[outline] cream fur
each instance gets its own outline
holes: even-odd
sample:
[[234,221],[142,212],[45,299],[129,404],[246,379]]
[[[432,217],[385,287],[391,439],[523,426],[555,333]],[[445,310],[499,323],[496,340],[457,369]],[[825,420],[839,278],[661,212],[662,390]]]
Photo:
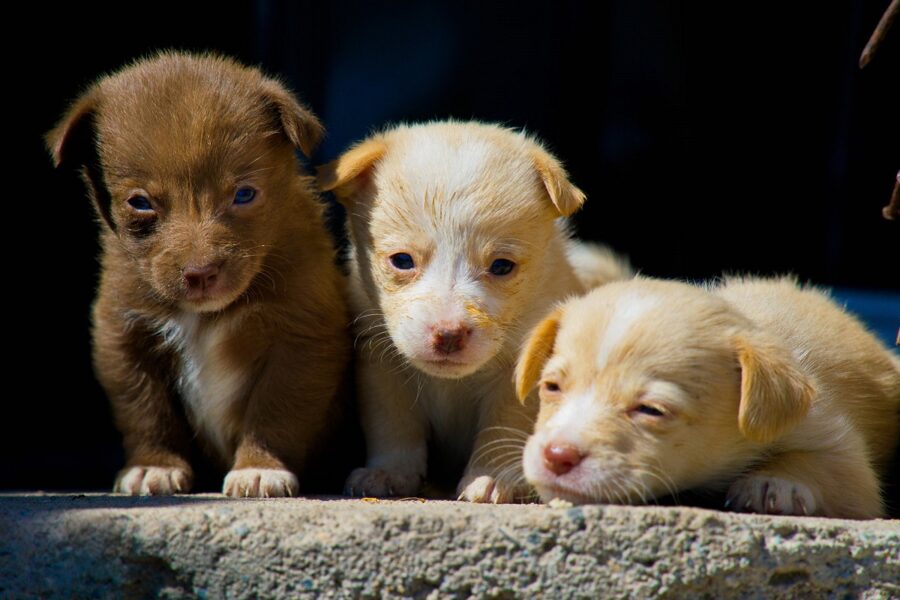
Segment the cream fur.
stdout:
[[[457,491],[464,500],[505,503],[528,494],[518,475],[517,461],[500,452],[510,435],[520,444],[532,427],[537,399],[519,407],[512,383],[513,363],[526,331],[556,302],[585,289],[566,259],[570,239],[557,220],[579,208],[585,197],[568,179],[560,164],[532,138],[510,130],[479,123],[441,122],[395,128],[360,143],[318,173],[321,186],[334,192],[348,208],[353,249],[351,255],[351,304],[357,317],[358,395],[368,450],[367,466],[352,473],[346,489],[353,494],[406,495],[417,493],[426,476],[427,446],[444,458],[468,464]],[[472,330],[463,349],[446,357],[437,355],[432,343],[432,330],[446,326]],[[517,264],[512,274],[498,277],[487,271],[496,258],[511,260]],[[417,266],[409,272],[395,269],[389,259],[396,253],[410,253]],[[595,262],[609,260],[613,267],[595,266],[621,278],[625,273],[611,255],[597,250]]]
[[199,315],[192,313],[179,313],[168,320],[161,331],[164,342],[176,353],[179,372],[176,382],[191,421],[215,449],[224,462],[234,453],[240,434],[240,424],[233,419],[232,412],[243,397],[251,383],[247,369],[242,365],[236,365],[222,355],[223,341],[228,338],[235,324],[228,319],[221,319],[208,324],[203,324]]
[[[627,282],[616,282],[571,301],[537,327],[518,364],[518,389],[526,393],[541,379],[541,406],[534,434],[527,443],[523,461],[524,473],[545,501],[557,497],[580,503],[595,502],[637,503],[678,490],[699,487],[727,489],[730,509],[781,514],[812,514],[834,517],[869,518],[883,515],[878,482],[897,442],[900,378],[897,358],[850,316],[817,290],[799,288],[792,279],[734,279],[710,288],[640,278]],[[546,467],[545,447],[574,445],[584,457],[572,470],[558,475]],[[553,348],[547,356],[534,348]],[[582,418],[564,418],[577,412]]]

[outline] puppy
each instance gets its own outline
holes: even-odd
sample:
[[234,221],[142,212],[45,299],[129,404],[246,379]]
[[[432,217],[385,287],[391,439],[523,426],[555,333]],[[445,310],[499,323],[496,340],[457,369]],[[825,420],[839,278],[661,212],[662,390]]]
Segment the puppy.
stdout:
[[850,316],[817,290],[798,288],[793,280],[730,280],[718,287],[702,288],[680,283],[638,279],[603,287],[561,306],[535,328],[517,366],[517,391],[523,399],[540,380],[540,414],[524,452],[524,474],[545,501],[557,497],[577,503],[635,503],[689,488],[728,488],[726,507],[761,513],[871,518],[883,515],[878,476],[888,462],[897,440],[900,399],[900,361]]
[[115,491],[128,494],[167,494],[190,491],[194,474],[187,458],[192,437],[199,437],[211,454],[229,469],[223,491],[230,496],[284,496],[297,494],[307,458],[337,416],[342,378],[351,350],[342,277],[336,268],[333,245],[323,225],[322,210],[309,177],[299,174],[295,148],[309,155],[324,131],[316,118],[279,83],[224,57],[163,53],[98,80],[72,106],[46,140],[55,163],[79,167],[100,220],[102,253],[100,285],[93,311],[93,352],[96,373],[108,395],[123,439],[128,462],[115,481]]
[[585,267],[585,281],[624,276],[626,267],[603,250],[586,246],[571,248],[569,237],[557,221],[579,209],[586,196],[569,181],[564,168],[537,141],[521,133],[481,123],[439,122],[413,126],[401,126],[365,140],[319,171],[320,187],[333,191],[348,210],[351,241],[351,311],[356,315],[358,359],[357,388],[368,453],[367,465],[351,473],[345,488],[352,495],[412,495],[419,491],[431,461],[432,482],[443,472],[455,473],[459,498],[479,502],[508,502],[527,495],[528,488],[516,483],[519,462],[506,452],[507,438],[524,439],[532,425],[537,406],[536,397],[523,408],[517,405],[512,378],[514,360],[524,334],[554,302],[585,289],[566,257],[571,251]]

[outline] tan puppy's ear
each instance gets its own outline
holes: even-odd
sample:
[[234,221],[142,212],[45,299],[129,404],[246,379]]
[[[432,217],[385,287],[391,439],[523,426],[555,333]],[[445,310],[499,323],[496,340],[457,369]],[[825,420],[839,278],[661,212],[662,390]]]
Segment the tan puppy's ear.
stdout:
[[317,171],[317,180],[320,188],[324,191],[333,191],[339,200],[343,201],[349,198],[364,184],[371,169],[384,155],[387,150],[387,145],[381,137],[375,137],[364,141],[356,145],[332,162],[319,167]]
[[525,400],[538,381],[542,370],[548,359],[552,356],[562,314],[562,308],[557,308],[533,329],[520,355],[515,372],[516,390],[519,401],[524,404]]
[[82,95],[68,110],[54,128],[45,135],[45,141],[55,167],[66,165],[79,168],[91,199],[104,222],[115,232],[115,227],[111,214],[111,198],[105,185],[101,163],[97,150],[95,123],[96,114],[99,108],[101,93],[97,87],[93,87]]
[[280,83],[271,79],[264,79],[261,85],[265,101],[274,108],[282,129],[290,142],[306,156],[310,156],[316,148],[324,135],[325,131],[323,126],[318,119],[307,107],[302,104]]
[[740,403],[738,416],[740,432],[750,440],[764,443],[772,441],[795,426],[806,414],[816,390],[806,375],[801,372],[793,356],[783,347],[761,335],[748,336],[738,337],[735,341],[738,359],[742,370]]
[[532,153],[535,167],[543,183],[552,202],[562,216],[569,216],[579,210],[585,201],[586,197],[584,193],[569,181],[567,173],[559,161],[542,148],[536,147]]

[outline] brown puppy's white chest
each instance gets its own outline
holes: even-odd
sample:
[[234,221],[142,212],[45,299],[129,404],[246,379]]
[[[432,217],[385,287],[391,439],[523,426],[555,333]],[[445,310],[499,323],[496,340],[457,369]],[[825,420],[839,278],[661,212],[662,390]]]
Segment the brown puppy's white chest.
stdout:
[[222,322],[204,320],[200,314],[180,313],[165,321],[160,328],[164,346],[176,354],[179,373],[175,381],[191,421],[224,461],[233,454],[240,429],[240,416],[243,411],[243,401],[252,382],[250,367],[246,362],[230,360],[227,351],[234,325],[230,319]]

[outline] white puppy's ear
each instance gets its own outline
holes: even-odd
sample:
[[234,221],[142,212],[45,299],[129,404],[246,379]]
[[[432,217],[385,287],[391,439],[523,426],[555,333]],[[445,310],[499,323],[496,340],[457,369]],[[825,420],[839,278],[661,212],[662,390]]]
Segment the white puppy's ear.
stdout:
[[751,440],[763,443],[772,441],[795,426],[806,414],[815,392],[813,384],[801,370],[791,353],[775,341],[760,333],[740,335],[734,341],[742,374],[739,413],[738,417],[740,430],[744,436]]
[[562,216],[569,216],[579,210],[585,201],[586,197],[582,191],[569,181],[567,173],[559,161],[538,145],[532,152],[534,165],[543,183],[552,202]]
[[333,191],[338,200],[346,204],[358,190],[362,188],[368,181],[373,167],[383,157],[387,150],[387,145],[381,137],[375,137],[366,140],[356,145],[335,160],[317,168],[317,182],[322,191]]
[[515,373],[516,390],[519,401],[524,404],[525,400],[538,381],[542,370],[548,359],[552,356],[562,316],[562,308],[557,308],[532,330],[520,354]]

